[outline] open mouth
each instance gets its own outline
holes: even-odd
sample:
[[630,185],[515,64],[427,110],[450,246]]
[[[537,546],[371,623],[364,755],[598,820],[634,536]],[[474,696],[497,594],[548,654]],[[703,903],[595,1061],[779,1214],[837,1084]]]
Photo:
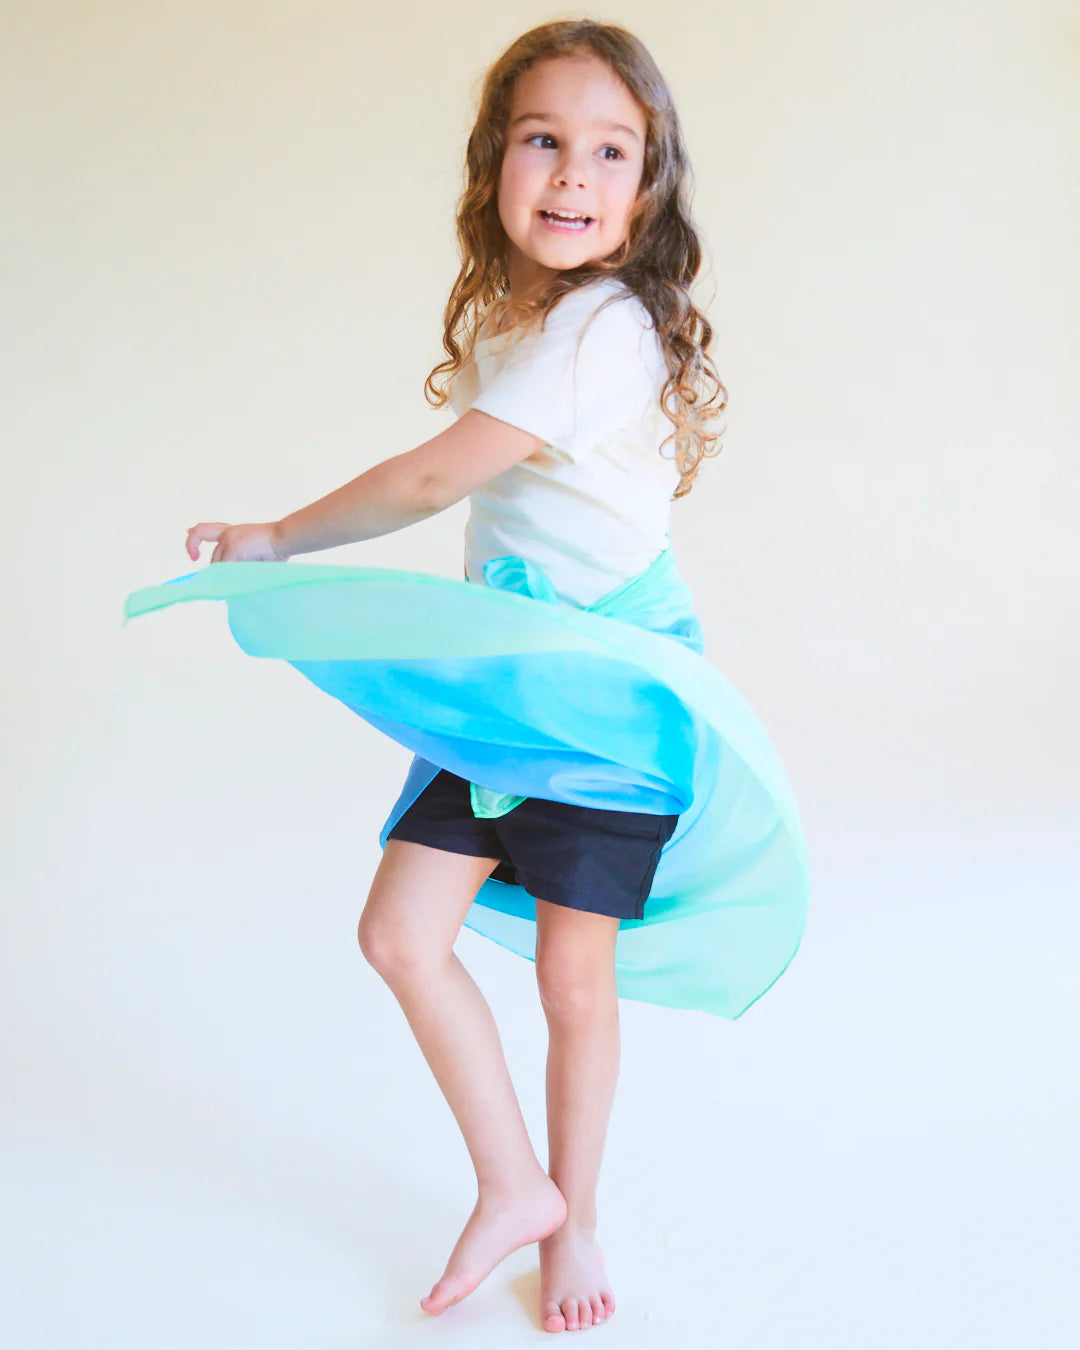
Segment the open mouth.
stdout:
[[586,216],[571,218],[541,210],[538,214],[544,222],[552,228],[566,232],[580,232],[588,228],[593,222],[594,218]]

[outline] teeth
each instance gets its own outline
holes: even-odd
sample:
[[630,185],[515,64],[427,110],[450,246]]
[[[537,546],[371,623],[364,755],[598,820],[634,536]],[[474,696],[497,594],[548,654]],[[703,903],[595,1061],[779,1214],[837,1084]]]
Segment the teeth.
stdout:
[[581,216],[574,216],[567,213],[555,212],[542,212],[550,221],[562,223],[566,227],[576,230],[582,230],[587,227],[587,217]]

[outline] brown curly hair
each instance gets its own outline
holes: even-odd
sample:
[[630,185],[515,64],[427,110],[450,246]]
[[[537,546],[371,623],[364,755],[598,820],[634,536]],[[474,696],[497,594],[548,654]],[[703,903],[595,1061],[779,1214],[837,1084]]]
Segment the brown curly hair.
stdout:
[[[727,393],[707,353],[714,332],[704,315],[693,306],[687,290],[701,268],[702,248],[691,218],[692,175],[673,99],[654,61],[641,41],[622,27],[585,20],[565,20],[537,26],[516,39],[485,73],[476,119],[466,146],[466,183],[457,207],[456,229],[462,265],[445,307],[443,344],[449,358],[435,367],[425,381],[425,396],[434,408],[446,405],[450,381],[471,358],[481,323],[489,314],[501,332],[506,318],[527,326],[543,318],[564,294],[601,277],[617,278],[643,302],[655,326],[669,371],[659,404],[675,428],[660,447],[675,439],[674,456],[681,476],[672,501],[689,493],[702,459],[720,453],[719,435],[705,427],[727,407]],[[560,272],[539,296],[511,304],[507,263],[507,240],[498,212],[497,192],[513,90],[518,77],[538,60],[573,55],[596,55],[622,80],[643,110],[647,127],[643,172],[623,243],[612,255]],[[435,384],[436,375],[447,375],[441,387]]]

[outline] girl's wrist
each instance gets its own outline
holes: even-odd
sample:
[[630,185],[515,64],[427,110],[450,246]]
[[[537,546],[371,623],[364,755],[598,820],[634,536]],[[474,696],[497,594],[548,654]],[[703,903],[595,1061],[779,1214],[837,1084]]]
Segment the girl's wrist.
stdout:
[[291,555],[285,539],[284,520],[278,520],[269,523],[268,527],[274,552],[278,554],[281,560],[287,560]]

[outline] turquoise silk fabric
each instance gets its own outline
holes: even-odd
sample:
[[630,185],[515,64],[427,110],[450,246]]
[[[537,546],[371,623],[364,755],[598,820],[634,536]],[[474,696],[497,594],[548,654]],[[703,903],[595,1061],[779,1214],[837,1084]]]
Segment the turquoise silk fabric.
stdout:
[[[645,571],[587,608],[561,601],[543,570],[517,556],[494,559],[484,567],[484,585],[402,570],[288,562],[219,563],[129,595],[124,620],[191,599],[225,600],[230,633],[249,655],[285,660],[317,687],[414,754],[407,776],[379,836],[382,848],[395,823],[442,767],[470,781],[474,815],[497,818],[532,796],[615,810],[679,815],[678,827],[662,851],[642,920],[620,920],[615,956],[617,990],[625,998],[737,1018],[777,981],[798,950],[805,926],[809,886],[807,851],[797,805],[781,761],[760,722],[733,686],[704,655],[704,636],[669,546]],[[504,864],[479,888],[465,925],[526,959],[535,959],[535,900]]]
[[[679,637],[698,652],[703,651],[704,639],[700,624],[693,612],[689,591],[677,581],[673,553],[668,546],[644,572],[584,608],[588,612],[607,614]],[[558,603],[558,597],[546,571],[517,555],[490,560],[483,568],[484,582],[488,586],[510,590],[552,603]],[[474,783],[470,785],[473,814],[477,817],[492,818],[504,815],[525,800],[522,796],[497,792]],[[674,593],[685,603],[684,611],[673,615],[671,608]],[[666,617],[658,629],[659,616]],[[681,625],[681,632],[673,631]]]

